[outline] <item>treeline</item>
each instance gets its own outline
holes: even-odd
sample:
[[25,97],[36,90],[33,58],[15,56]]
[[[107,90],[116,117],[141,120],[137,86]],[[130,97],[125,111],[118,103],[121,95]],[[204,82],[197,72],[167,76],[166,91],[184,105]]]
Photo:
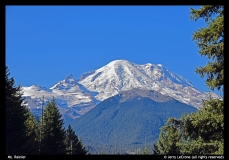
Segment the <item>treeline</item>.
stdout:
[[14,78],[8,76],[10,75],[8,67],[6,65],[5,70],[5,110],[6,108],[5,116],[6,120],[5,135],[5,153],[8,155],[16,155],[14,154],[23,155],[75,155],[79,154],[84,155],[89,154],[83,145],[81,140],[79,140],[75,133],[70,126],[65,130],[63,126],[64,123],[55,102],[55,100],[53,97],[52,101],[47,103],[44,110],[43,114],[38,122],[32,113],[28,110],[27,106],[24,105],[22,96],[23,94],[20,86],[15,86]]

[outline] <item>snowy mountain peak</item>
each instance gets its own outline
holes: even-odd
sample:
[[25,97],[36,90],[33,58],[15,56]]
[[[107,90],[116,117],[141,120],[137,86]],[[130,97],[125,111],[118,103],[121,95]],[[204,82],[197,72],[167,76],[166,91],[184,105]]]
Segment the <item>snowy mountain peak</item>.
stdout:
[[[206,99],[210,96],[206,93],[201,92],[194,88],[190,81],[171,71],[166,67],[161,64],[153,64],[149,63],[140,65],[124,60],[115,60],[96,70],[84,73],[80,76],[79,80],[75,80],[72,74],[69,75],[64,79],[58,82],[50,88],[42,87],[38,85],[33,85],[29,87],[23,87],[23,90],[26,103],[34,113],[38,113],[41,114],[41,108],[43,101],[42,97],[44,96],[44,102],[50,101],[54,96],[61,113],[65,116],[73,118],[79,117],[87,112],[100,102],[108,98],[126,91],[135,89],[150,90],[156,91],[163,95],[171,97],[181,102],[188,104],[197,108],[202,108],[202,99]],[[144,95],[148,95],[147,93],[140,91]]]
[[64,79],[74,79],[72,74],[71,74],[69,75]]
[[80,116],[84,114],[89,110],[94,107],[94,104],[99,102],[92,97],[97,94],[89,91],[75,80],[72,74],[69,74],[65,79],[60,81],[48,89],[46,87],[42,87],[38,85],[33,85],[29,87],[23,87],[24,96],[25,98],[25,102],[30,108],[33,113],[36,114],[40,115],[41,113],[41,106],[43,102],[42,96],[43,97],[44,95],[44,102],[51,101],[53,97],[55,97],[57,106],[59,107],[60,112],[64,117],[68,117],[67,119],[75,118]]
[[73,76],[72,74],[71,74],[67,76],[64,81],[67,83],[72,83],[76,82],[76,81]]
[[112,67],[112,68],[116,66],[122,65],[126,65],[131,62],[128,61],[126,60],[121,59],[123,60],[119,59],[121,60],[116,60],[112,61],[106,65],[101,68],[106,67]]
[[49,89],[51,89],[54,90],[52,89],[61,90],[68,90],[75,86],[79,86],[78,82],[77,84],[77,79],[76,81],[71,73],[70,75],[69,75],[63,80],[57,83],[53,86]]
[[[188,86],[193,87],[193,85],[186,79],[181,76],[176,74],[172,72],[161,64],[157,64],[157,65],[149,63],[141,65],[135,64],[126,60],[114,60],[106,65],[94,71],[80,79],[79,83],[83,85],[88,85],[89,89],[96,91],[97,91],[96,86],[97,83],[99,86],[103,86],[103,89],[107,88],[107,87],[115,89],[114,92],[118,91],[135,88],[149,88],[149,86],[152,90],[152,85],[157,88],[160,88],[158,84],[160,82],[158,81],[163,82],[168,84],[167,81],[174,83],[179,84],[183,86]],[[96,83],[94,85],[90,84],[92,83]],[[114,84],[116,84],[116,87],[114,87]]]
[[78,83],[81,84],[90,91],[97,92],[99,93],[95,98],[102,101],[123,91],[129,90],[135,88],[148,89],[157,91],[162,94],[170,96],[181,102],[197,107],[200,107],[204,94],[196,89],[191,82],[179,75],[173,72],[166,67],[161,64],[155,64],[147,63],[142,65],[133,63],[126,60],[121,59],[119,60],[115,60],[100,68],[84,75],[79,81]]
[[120,59],[118,60],[114,60],[109,63],[110,64],[124,63],[130,63],[130,62],[124,59]]

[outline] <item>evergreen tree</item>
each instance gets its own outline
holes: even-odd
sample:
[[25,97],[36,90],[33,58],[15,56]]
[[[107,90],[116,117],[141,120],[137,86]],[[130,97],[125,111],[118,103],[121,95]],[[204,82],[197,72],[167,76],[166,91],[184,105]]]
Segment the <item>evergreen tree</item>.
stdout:
[[[179,120],[171,118],[167,120],[166,125],[162,129],[158,142],[157,146],[160,154],[169,154],[173,153],[173,149],[178,149],[181,154],[224,154],[224,105],[223,100],[217,99],[213,99],[209,96],[209,100],[203,100],[203,108],[197,111],[197,113],[186,114],[182,116]],[[224,88],[224,67],[223,69],[224,63],[224,24],[223,26],[224,18],[224,6],[217,5],[213,6],[207,5],[209,6],[203,6],[198,10],[192,9],[191,14],[191,19],[197,20],[200,18],[204,18],[207,23],[207,27],[199,29],[194,34],[192,39],[197,40],[197,44],[200,49],[199,52],[202,55],[206,56],[210,60],[206,66],[197,68],[196,73],[200,74],[202,77],[207,76],[206,84],[210,89],[214,90],[215,88],[219,90]],[[168,137],[174,137],[171,139]]]
[[10,72],[9,74],[9,70],[7,66],[5,66],[5,117],[6,123],[5,132],[6,154],[12,155],[13,154],[26,154],[27,152],[25,144],[27,140],[27,138],[26,134],[27,128],[25,123],[28,117],[28,109],[23,105],[22,90],[20,86],[16,87],[15,82],[13,77],[9,78]]
[[[208,60],[208,64],[206,66],[197,68],[196,73],[201,75],[201,77],[207,76],[206,82],[207,86],[212,90],[216,89],[224,91],[224,5],[206,5],[197,10],[191,8],[191,19],[196,21],[201,18],[203,18],[207,24],[207,26],[196,31],[193,35],[193,40],[196,40],[197,45],[201,56],[206,56]],[[210,100],[203,100],[203,109],[198,111],[196,114],[187,115],[182,118],[183,124],[182,129],[185,140],[185,145],[183,145],[183,152],[187,153],[216,154],[218,153],[223,154],[224,134],[224,105],[223,100],[213,99],[210,96]]]
[[177,119],[171,118],[167,120],[166,125],[162,127],[156,148],[156,153],[163,154],[219,154],[223,154],[224,144],[224,117],[223,108],[224,104],[222,100],[216,99],[210,99],[210,100],[203,101],[204,105],[203,109],[198,110],[197,113],[185,114],[180,118],[182,119]]
[[223,91],[224,81],[224,6],[222,5],[204,5],[206,6],[202,6],[199,10],[192,9],[191,7],[191,19],[195,21],[201,19],[199,18],[203,18],[207,24],[207,26],[203,28],[201,28],[194,32],[193,36],[193,40],[196,40],[197,45],[199,49],[199,52],[201,56],[206,56],[208,60],[208,64],[206,66],[197,68],[196,73],[201,75],[201,77],[207,76],[206,82],[207,86],[209,86],[210,89],[214,90],[214,88],[221,89],[221,87]]
[[44,111],[43,119],[42,136],[40,152],[40,154],[52,155],[65,154],[66,154],[64,141],[65,137],[65,131],[63,127],[63,119],[61,119],[61,116],[57,106],[56,105],[54,97],[53,97],[52,101],[47,103],[46,107]]
[[158,141],[155,151],[156,149],[157,154],[180,154],[180,147],[176,144],[179,143],[181,139],[179,128],[178,128],[170,123],[170,119],[168,119],[165,125],[166,126],[161,127],[161,132],[160,132]]
[[211,99],[207,101],[204,101],[204,108],[200,110],[195,114],[186,115],[181,118],[182,122],[182,131],[183,131],[182,135],[185,140],[181,145],[182,147],[182,153],[199,154],[223,154],[222,150],[224,142],[224,113],[223,108],[224,104],[222,100],[216,99]]
[[66,129],[65,139],[66,151],[68,155],[86,155],[88,151],[87,151],[84,146],[83,148],[82,142],[83,141],[79,140],[75,133],[72,129],[70,125],[69,124],[67,131]]
[[28,119],[26,120],[26,124],[27,130],[26,135],[28,139],[27,144],[26,142],[27,150],[27,154],[38,154],[39,141],[38,132],[38,124],[36,120],[34,114],[33,116],[31,112],[28,112]]

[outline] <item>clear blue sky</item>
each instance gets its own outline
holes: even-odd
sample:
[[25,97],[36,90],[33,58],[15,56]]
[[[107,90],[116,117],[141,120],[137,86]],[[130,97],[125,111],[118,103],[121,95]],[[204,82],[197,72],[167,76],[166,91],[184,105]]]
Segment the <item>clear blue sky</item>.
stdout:
[[[194,72],[195,68],[201,66],[206,65],[207,61],[205,57],[201,57],[198,52],[198,48],[192,38],[193,32],[197,29],[205,26],[204,20],[200,20],[196,22],[190,20],[190,6],[137,6],[132,5],[128,6],[104,6],[42,6],[6,6],[6,64],[10,70],[11,76],[13,76],[17,84],[24,86],[30,86],[34,84],[38,84],[45,87],[50,87],[72,73],[76,80],[85,72],[95,70],[116,59],[125,59],[131,62],[139,64],[151,63],[156,64],[160,63],[167,67],[174,72],[181,75],[191,81],[195,87],[202,91],[209,91],[206,86],[204,80]],[[196,9],[201,7],[197,6],[191,6]]]

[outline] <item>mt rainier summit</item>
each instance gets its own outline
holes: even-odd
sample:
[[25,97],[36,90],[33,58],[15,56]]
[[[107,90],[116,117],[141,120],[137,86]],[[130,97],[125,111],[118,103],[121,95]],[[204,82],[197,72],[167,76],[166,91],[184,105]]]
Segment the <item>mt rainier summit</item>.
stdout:
[[[22,87],[24,94],[25,102],[29,107],[33,113],[38,114],[41,112],[42,98],[44,95],[44,103],[51,100],[54,97],[61,113],[65,119],[74,119],[83,115],[96,106],[100,102],[123,91],[130,90],[134,88],[139,88],[147,90],[153,90],[182,102],[193,106],[198,109],[202,107],[202,99],[208,99],[208,94],[200,91],[193,86],[193,84],[181,76],[174,73],[161,64],[153,64],[149,63],[141,65],[130,62],[126,60],[115,60],[100,68],[99,69],[82,74],[78,80],[74,79],[73,75],[68,76],[64,79],[49,88],[38,86],[40,85],[33,85],[29,87]],[[211,93],[211,97],[220,97],[214,93]]]

